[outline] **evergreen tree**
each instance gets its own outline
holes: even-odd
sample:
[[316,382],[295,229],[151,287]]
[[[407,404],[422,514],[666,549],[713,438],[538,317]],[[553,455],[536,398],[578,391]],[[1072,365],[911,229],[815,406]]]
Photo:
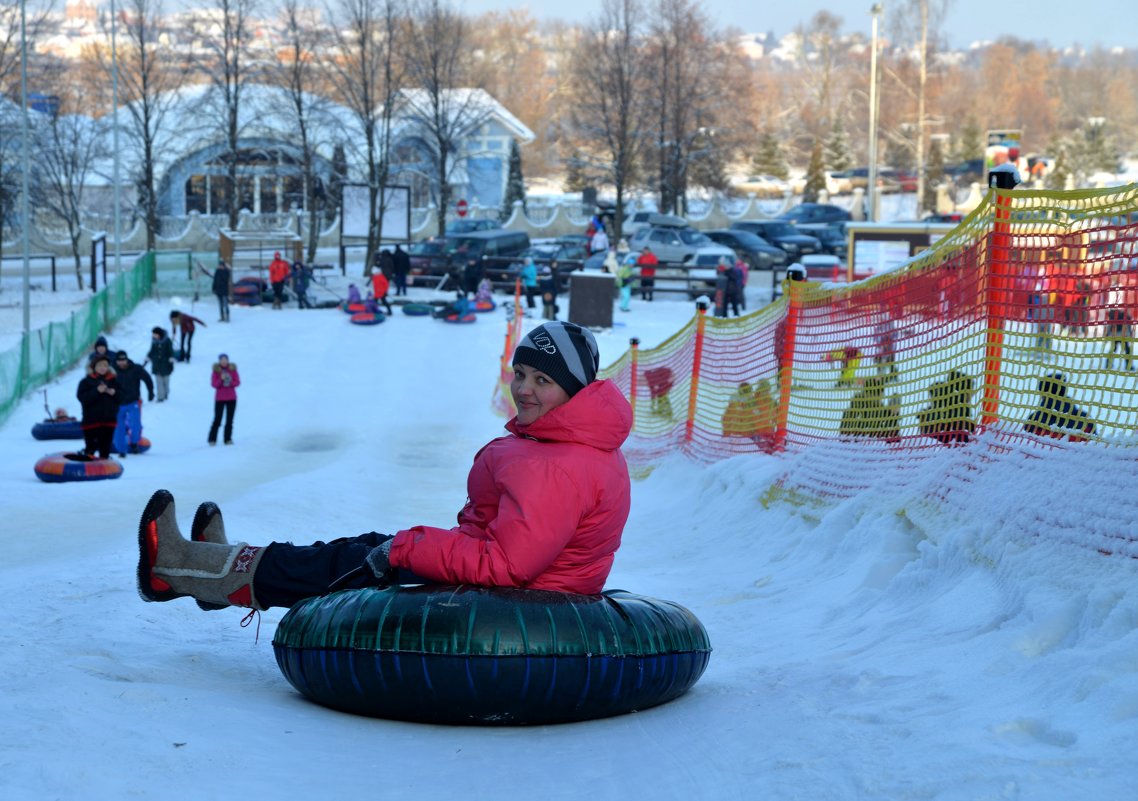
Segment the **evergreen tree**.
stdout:
[[806,175],[806,181],[803,192],[803,202],[818,202],[819,194],[826,188],[826,179],[823,161],[823,146],[821,142],[816,141],[812,149]]
[[523,210],[525,209],[526,198],[520,150],[516,140],[511,139],[507,185],[502,207],[499,216],[501,222],[506,222],[513,214],[515,201],[521,201]]
[[983,134],[977,121],[973,117],[969,117],[961,128],[956,142],[952,157],[955,163],[983,158],[985,150]]
[[789,177],[789,170],[783,150],[779,141],[775,134],[769,130],[765,130],[760,134],[756,153],[752,159],[751,165],[754,173],[770,175],[784,180]]
[[1088,175],[1097,172],[1106,172],[1115,174],[1121,171],[1120,158],[1105,130],[1105,125],[1100,121],[1087,123],[1083,130],[1082,165]]
[[1066,138],[1060,138],[1051,144],[1049,151],[1054,154],[1054,162],[1044,179],[1045,188],[1049,189],[1062,190],[1066,189],[1068,181],[1072,176],[1071,142]]
[[570,158],[566,160],[566,167],[565,180],[563,186],[564,191],[569,192],[579,192],[588,187],[589,183],[585,174],[584,163],[579,151],[574,151],[574,153]]
[[903,127],[901,135],[891,135],[887,139],[884,157],[884,161],[887,166],[906,171],[913,170],[915,158],[911,142],[906,138],[910,132]]
[[926,178],[924,186],[924,196],[922,204],[923,210],[936,211],[937,187],[943,183],[945,179],[944,149],[941,138],[935,138],[931,140],[926,169]]
[[853,165],[853,158],[848,137],[845,131],[840,118],[835,115],[830,132],[825,144],[825,167],[832,171],[840,171],[850,169]]

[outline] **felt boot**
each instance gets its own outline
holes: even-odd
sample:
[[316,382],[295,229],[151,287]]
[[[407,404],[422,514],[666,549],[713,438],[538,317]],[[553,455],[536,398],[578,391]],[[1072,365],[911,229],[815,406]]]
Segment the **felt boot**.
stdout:
[[168,491],[160,490],[152,496],[143,512],[139,527],[139,563],[137,575],[139,595],[146,601],[162,602],[188,596],[216,606],[240,606],[261,610],[253,594],[253,577],[265,549],[242,543],[233,545],[185,540],[177,525],[173,496]]
[[[206,501],[199,506],[191,526],[191,542],[205,542],[223,545],[229,545],[225,532],[225,528],[220,508],[215,503]],[[198,600],[197,604],[203,611],[213,611],[227,608],[227,605],[214,604]]]

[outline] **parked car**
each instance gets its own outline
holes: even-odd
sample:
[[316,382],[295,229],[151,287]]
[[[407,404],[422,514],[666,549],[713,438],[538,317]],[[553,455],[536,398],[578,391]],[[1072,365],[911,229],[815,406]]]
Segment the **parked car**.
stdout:
[[819,281],[844,282],[847,276],[846,269],[838,258],[831,255],[814,254],[805,256],[787,268],[791,271],[797,267],[805,270],[807,280]]
[[488,230],[496,230],[501,228],[500,224],[497,220],[491,219],[467,219],[454,220],[446,225],[446,235],[469,233]]
[[803,255],[817,253],[821,251],[821,242],[815,237],[801,233],[793,224],[782,220],[767,220],[763,221],[740,221],[732,224],[730,229],[747,231],[758,235],[768,242],[781,248],[792,258],[796,259]]
[[950,166],[945,169],[945,175],[950,178],[959,186],[966,186],[972,183],[982,183],[984,178],[984,159],[967,160]]
[[833,255],[845,259],[848,254],[848,237],[847,224],[843,222],[834,222],[811,230],[810,234],[818,238],[821,244],[823,253]]
[[719,244],[702,248],[685,262],[689,298],[694,299],[702,295],[714,294],[718,272],[718,265],[721,258],[728,258],[733,265],[736,257],[734,251]]
[[747,263],[750,269],[763,270],[779,269],[787,263],[787,255],[785,251],[771,244],[758,235],[744,230],[718,229],[702,232],[713,241],[732,249]]
[[732,185],[731,189],[744,194],[753,194],[759,197],[783,197],[793,191],[790,183],[775,176],[767,175],[754,175]]
[[462,234],[449,235],[441,240],[431,240],[431,244],[417,243],[410,250],[411,274],[440,278],[445,275],[457,275],[467,263],[473,260],[482,260],[487,271],[500,264],[508,264],[510,259],[530,247],[528,233],[493,229]]
[[800,229],[806,226],[817,224],[827,224],[835,222],[845,222],[851,219],[850,211],[836,205],[805,202],[795,206],[777,218],[795,223]]
[[662,227],[685,228],[690,226],[687,220],[679,216],[648,211],[639,211],[626,218],[622,226],[622,236],[629,241],[642,228],[654,226]]
[[683,228],[652,226],[639,229],[628,241],[631,251],[640,251],[647,245],[661,262],[666,263],[681,264],[701,247],[715,244],[709,238],[692,228]]

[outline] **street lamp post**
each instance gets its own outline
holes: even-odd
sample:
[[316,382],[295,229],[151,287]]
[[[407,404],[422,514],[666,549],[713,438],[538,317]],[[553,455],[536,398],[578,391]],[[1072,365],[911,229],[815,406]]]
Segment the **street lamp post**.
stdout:
[[883,4],[879,2],[872,5],[870,12],[872,17],[871,42],[870,112],[869,121],[867,204],[868,202],[867,220],[876,221],[877,142],[878,107],[877,84],[878,26],[879,18],[883,11]]
[[111,0],[111,46],[113,81],[113,147],[114,151],[113,164],[113,207],[115,273],[119,272],[121,268],[120,259],[121,232],[120,221],[120,194],[121,190],[120,171],[119,121],[118,117],[119,107],[118,91],[119,87],[119,71],[117,57],[117,44],[116,39],[117,25],[115,0]]
[[20,21],[21,65],[20,75],[21,91],[21,130],[22,174],[21,194],[23,285],[23,319],[22,354],[23,372],[22,377],[25,381],[30,375],[30,206],[29,196],[30,190],[29,174],[30,168],[27,67],[26,1],[20,0]]

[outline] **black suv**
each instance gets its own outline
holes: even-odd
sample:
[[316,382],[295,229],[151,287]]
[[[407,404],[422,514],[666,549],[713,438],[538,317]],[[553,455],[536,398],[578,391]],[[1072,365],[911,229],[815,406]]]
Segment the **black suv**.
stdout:
[[836,205],[805,202],[794,207],[778,217],[778,219],[793,222],[800,227],[815,224],[826,224],[836,222],[848,222],[851,218],[850,212]]
[[784,266],[788,259],[787,254],[780,248],[772,245],[756,234],[743,230],[717,229],[702,232],[713,241],[732,249],[745,260],[751,269],[766,270],[778,269]]
[[803,255],[821,253],[821,243],[817,238],[799,232],[793,224],[783,220],[766,220],[764,221],[740,221],[734,223],[729,227],[733,230],[743,230],[759,235],[765,240],[783,249],[789,257],[796,259]]

